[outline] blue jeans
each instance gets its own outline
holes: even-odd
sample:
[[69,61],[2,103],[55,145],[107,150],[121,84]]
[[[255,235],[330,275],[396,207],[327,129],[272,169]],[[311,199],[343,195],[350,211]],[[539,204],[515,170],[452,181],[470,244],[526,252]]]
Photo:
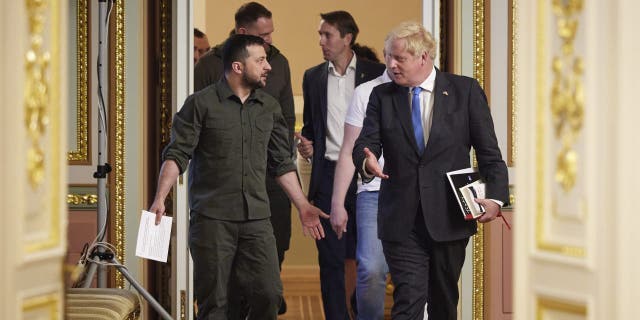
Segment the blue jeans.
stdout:
[[357,282],[356,286],[357,308],[357,319],[362,320],[376,320],[384,318],[384,305],[386,281],[386,275],[388,272],[388,267],[385,259],[381,242],[378,238],[377,229],[378,197],[378,191],[363,191],[357,195],[356,210],[357,242],[356,256],[357,268]]

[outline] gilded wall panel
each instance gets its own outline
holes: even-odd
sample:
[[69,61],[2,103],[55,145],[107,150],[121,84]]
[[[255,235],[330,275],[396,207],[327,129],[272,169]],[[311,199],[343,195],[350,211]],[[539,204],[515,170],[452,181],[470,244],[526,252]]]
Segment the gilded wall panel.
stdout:
[[586,304],[569,301],[566,300],[548,297],[537,297],[536,304],[536,320],[580,320],[587,319],[587,308]]
[[584,81],[583,50],[579,50],[583,45],[584,37],[583,0],[565,2],[557,0],[539,1],[537,27],[538,32],[537,45],[537,76],[536,147],[537,151],[536,166],[537,209],[536,214],[536,235],[537,249],[545,252],[573,258],[582,258],[586,256],[585,239],[587,232],[588,203],[586,199],[586,143],[583,132],[583,123],[585,112],[583,85]]
[[33,296],[25,298],[22,302],[22,319],[29,320],[53,320],[62,319],[61,314],[61,309],[62,303],[61,292],[55,292],[46,294]]
[[62,166],[63,152],[61,133],[63,118],[60,106],[60,52],[61,48],[60,31],[60,13],[57,1],[44,1],[26,0],[25,4],[28,17],[28,29],[29,37],[28,46],[24,60],[25,83],[24,104],[24,124],[27,150],[24,156],[27,164],[25,191],[25,209],[23,234],[24,238],[24,250],[27,255],[36,255],[41,256],[43,251],[55,249],[63,250],[61,238],[63,220],[61,213],[62,179],[65,172]]

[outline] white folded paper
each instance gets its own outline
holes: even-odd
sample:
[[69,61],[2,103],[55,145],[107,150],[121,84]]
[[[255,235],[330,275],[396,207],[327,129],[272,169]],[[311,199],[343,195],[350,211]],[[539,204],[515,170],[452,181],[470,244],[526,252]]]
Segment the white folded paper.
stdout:
[[155,225],[155,219],[156,215],[148,211],[142,210],[141,218],[139,228],[136,247],[136,251],[135,255],[139,257],[163,262],[167,261],[172,225],[172,217],[163,216],[159,225]]

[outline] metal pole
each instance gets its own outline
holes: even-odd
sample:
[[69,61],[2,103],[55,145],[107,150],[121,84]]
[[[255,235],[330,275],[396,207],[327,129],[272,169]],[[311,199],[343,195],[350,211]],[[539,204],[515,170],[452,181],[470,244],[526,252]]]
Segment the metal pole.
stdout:
[[[106,161],[106,109],[103,91],[106,80],[106,74],[104,71],[107,42],[108,5],[107,0],[98,0],[99,4],[99,18],[98,29],[99,39],[97,69],[98,81],[98,101],[99,105],[98,116],[98,161],[97,170],[93,176],[97,181],[98,208],[97,213],[97,230],[98,234],[96,242],[103,242],[105,235],[105,228],[107,221],[108,213],[106,191],[107,173],[111,171],[111,167]],[[94,263],[89,266],[83,287],[90,287],[94,275],[98,269],[98,287],[103,288],[107,287],[107,272],[105,267]],[[104,252],[103,248],[99,247],[98,252]]]
[[148,301],[149,305],[155,309],[161,317],[162,319],[169,320],[173,320],[171,316],[140,284],[133,278],[125,267],[119,263],[117,259],[113,257],[112,262],[117,264],[116,267],[117,269],[131,284],[144,298],[144,299]]

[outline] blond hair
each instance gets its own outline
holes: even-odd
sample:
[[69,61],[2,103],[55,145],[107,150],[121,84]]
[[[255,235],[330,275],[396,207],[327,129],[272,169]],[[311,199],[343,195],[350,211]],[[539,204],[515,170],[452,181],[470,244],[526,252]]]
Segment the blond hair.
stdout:
[[385,40],[385,48],[387,52],[389,52],[391,43],[395,40],[405,39],[405,48],[407,52],[414,56],[419,56],[426,52],[433,61],[436,56],[436,42],[432,34],[425,29],[420,23],[409,21],[400,24],[391,30]]

